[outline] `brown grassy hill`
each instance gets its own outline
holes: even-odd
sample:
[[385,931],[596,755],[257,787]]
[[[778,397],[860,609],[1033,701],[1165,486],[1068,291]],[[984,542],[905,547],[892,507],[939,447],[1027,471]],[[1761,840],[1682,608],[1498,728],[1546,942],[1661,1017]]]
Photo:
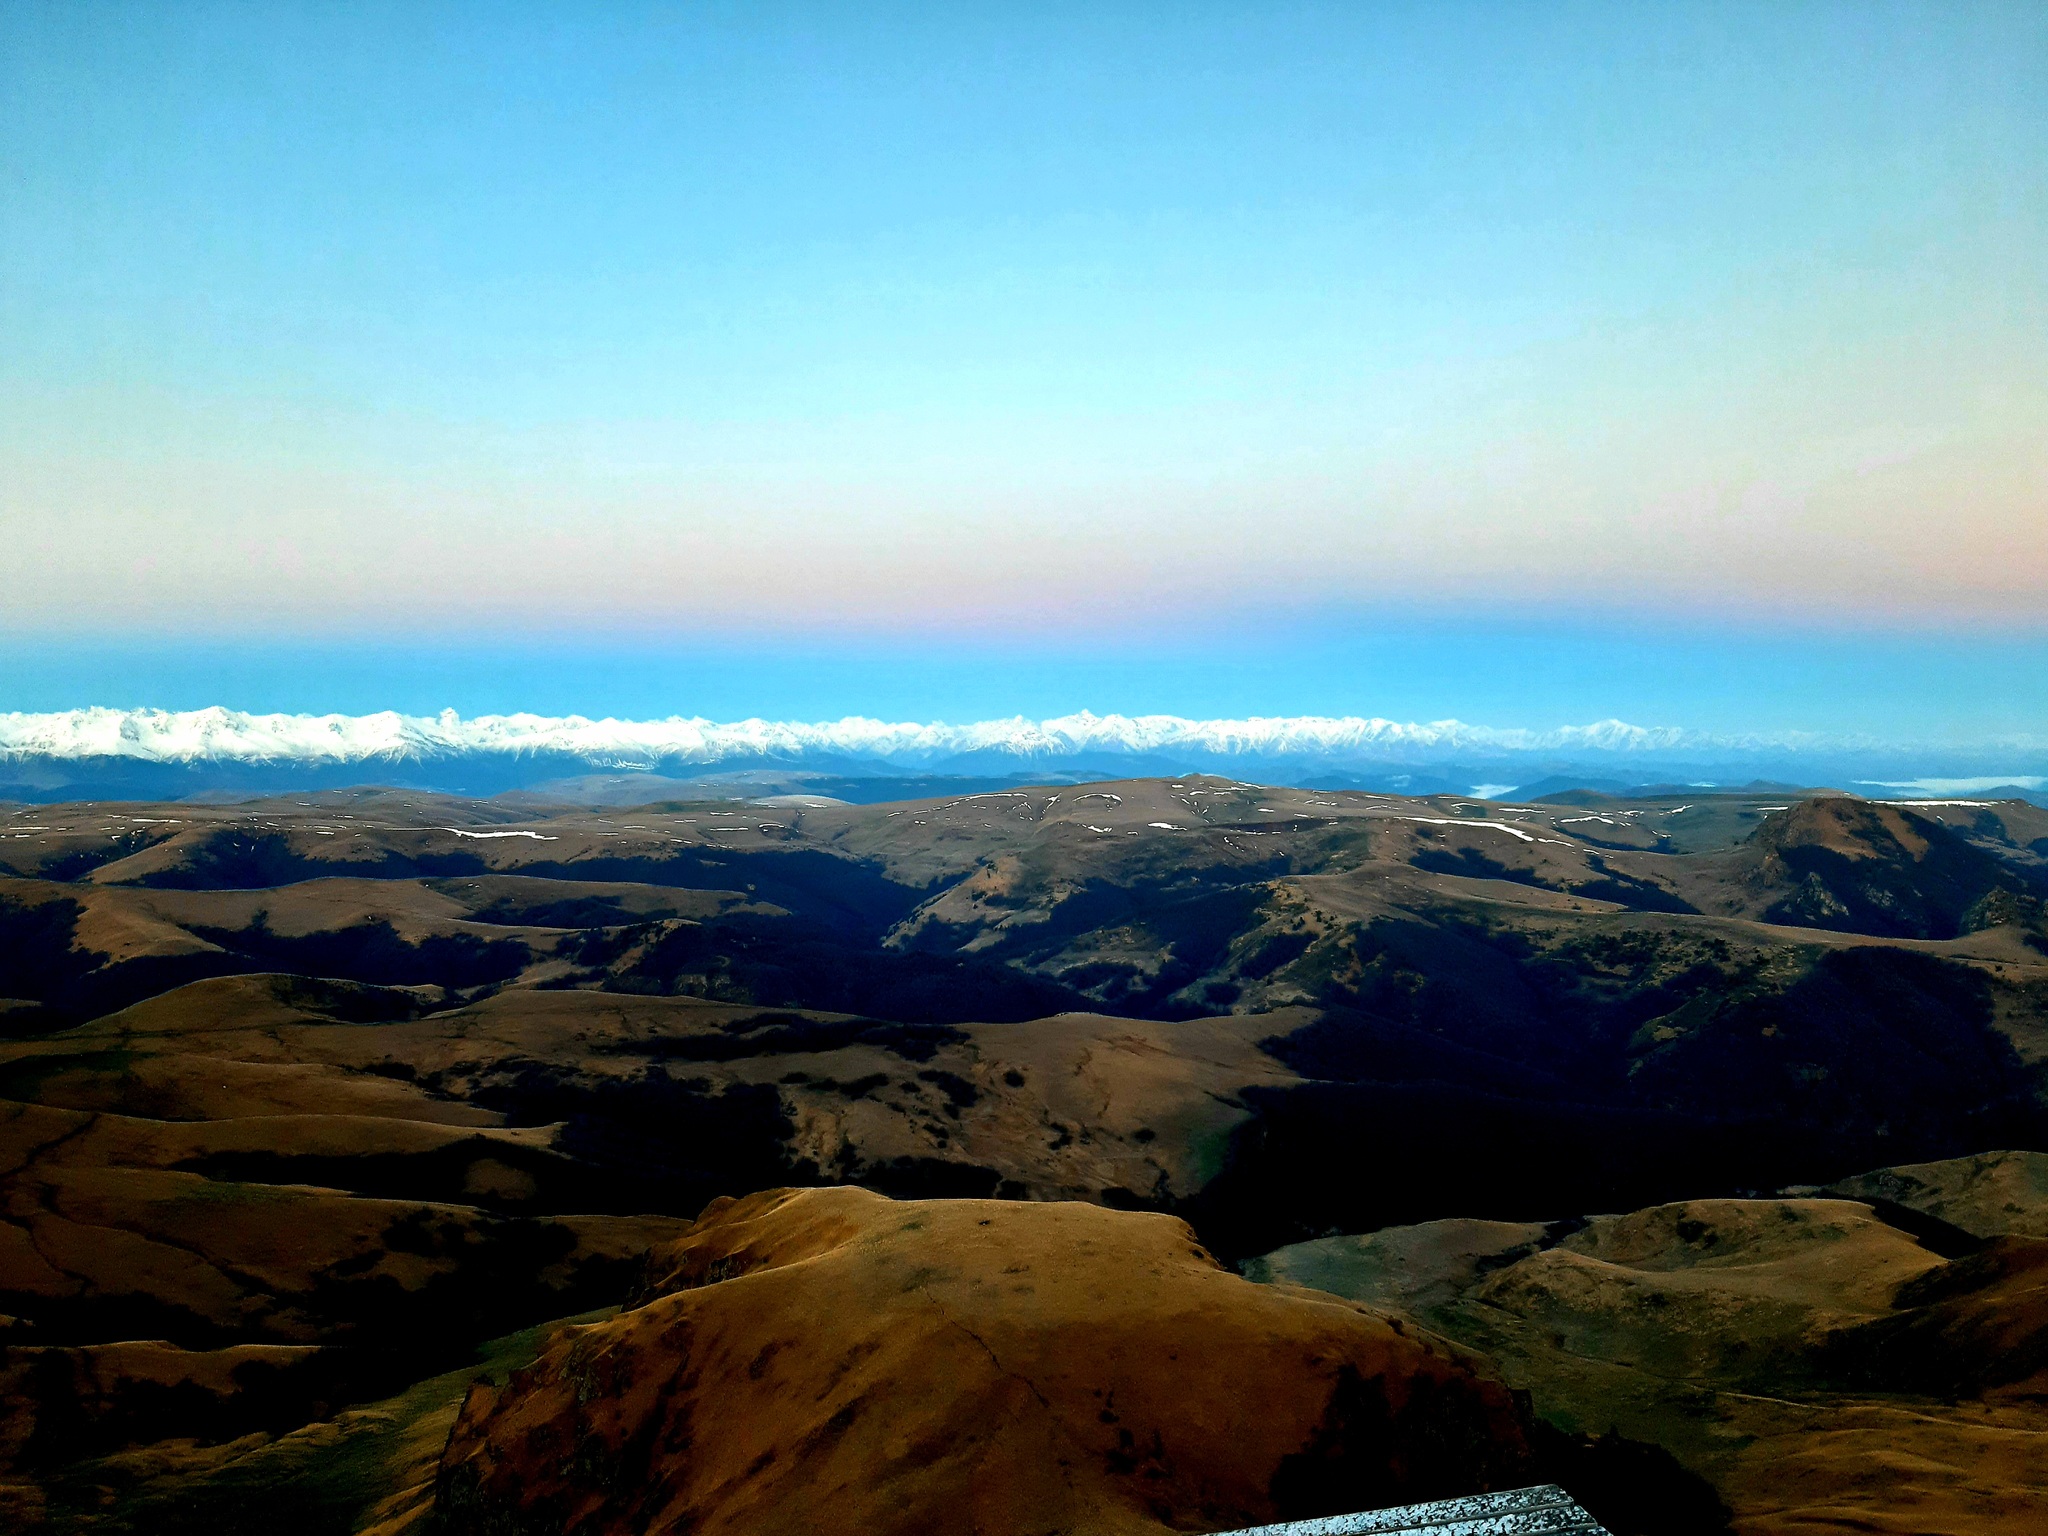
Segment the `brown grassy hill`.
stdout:
[[2008,1235],[2048,1239],[2048,1152],[2007,1150],[1939,1162],[1891,1167],[1837,1181],[1827,1192],[1849,1199],[1888,1203],[1926,1214],[1980,1238]]
[[[1861,1166],[2048,1139],[2048,942],[2015,892],[2041,876],[2042,813],[2018,804],[1945,809],[1735,796],[1562,806],[1269,789],[1198,777],[970,795],[881,806],[708,803],[549,811],[389,793],[211,807],[46,806],[0,853],[27,875],[0,890],[0,1024],[19,1037],[43,1036],[214,976],[266,971],[400,988],[428,1029],[465,1039],[493,995],[556,996],[584,1021],[519,1070],[456,1075],[460,1061],[384,1060],[382,1070],[440,1073],[429,1092],[361,1081],[371,1064],[266,1062],[181,1086],[188,1114],[266,1098],[277,1111],[322,1112],[326,1093],[413,1103],[421,1115],[642,1127],[607,1144],[609,1167],[643,1161],[662,1177],[698,1153],[648,1142],[672,1105],[740,1122],[745,1182],[786,1182],[804,1165],[900,1193],[988,1193],[1004,1183],[1154,1202],[1186,1198],[1222,1162],[1245,1169],[1200,1215],[1213,1242],[1245,1252],[1334,1225],[1357,1228],[1455,1210],[1503,1218],[1832,1178]],[[1048,1171],[1020,1140],[1039,1119],[1062,1164],[1080,1161],[1089,1117],[932,1057],[893,1077],[894,1049],[766,1068],[790,1043],[786,1028],[717,1047],[574,1052],[578,1032],[600,1042],[625,997],[678,998],[894,1026],[920,1050],[999,1024],[1103,1014],[1159,1024],[1267,1018],[1268,1064],[1214,1089],[1225,1106],[1181,1149],[1158,1124],[1143,1149],[1098,1134],[1096,1166]],[[1958,936],[1904,940],[1759,919],[1806,857],[1846,860],[1861,884],[1832,878],[1887,934],[1923,906]],[[1400,1185],[1327,1186],[1315,1168],[1403,1156],[1423,1174]],[[122,1091],[132,1111],[167,1067],[156,1051]],[[1015,1123],[996,1148],[967,1145],[999,1110]],[[1921,907],[1870,905],[1901,881]]]
[[1842,1375],[1897,1392],[1915,1392],[1950,1399],[1986,1396],[2048,1406],[2048,1240],[2004,1235],[1981,1250],[1915,1279],[1895,1293],[1892,1314],[1830,1339],[1829,1367]]
[[[0,1473],[0,1528],[57,1536],[274,1536],[280,1531],[418,1536],[431,1508],[437,1464],[464,1396],[476,1380],[503,1381],[512,1369],[531,1363],[554,1332],[608,1315],[608,1309],[560,1319],[483,1343],[454,1369],[413,1381],[393,1396],[340,1408],[327,1417],[291,1428],[303,1397],[292,1369],[273,1369],[295,1353],[318,1366],[319,1352],[253,1345],[192,1358],[192,1353],[147,1343],[74,1350],[28,1349],[8,1358],[27,1369],[10,1375],[5,1428],[90,1452],[80,1460],[73,1449],[52,1465],[32,1452],[16,1456],[14,1474]],[[293,1417],[274,1414],[281,1403]]]
[[1215,1265],[1180,1222],[1072,1204],[892,1201],[855,1189],[765,1193],[716,1207],[661,1256],[657,1282],[620,1317],[561,1337],[533,1368],[471,1394],[442,1463],[437,1519],[449,1533],[534,1529],[648,1533],[1104,1532],[1212,1529],[1499,1486],[1526,1474],[1528,1450],[1507,1392],[1447,1345],[1325,1296],[1253,1287]]
[[[1258,1044],[1273,1019],[1160,1022],[1077,1015],[1014,1026],[911,1026],[664,997],[516,990],[433,1015],[415,992],[276,975],[198,981],[74,1029],[0,1046],[0,1235],[0,1311],[18,1320],[1,1346],[20,1472],[60,1477],[69,1458],[183,1434],[209,1442],[284,1429],[460,1360],[481,1338],[623,1296],[645,1249],[676,1230],[685,1218],[712,1196],[845,1169],[889,1187],[1095,1199],[1175,1198],[1211,1178],[1246,1110],[1237,1096],[1249,1085],[1293,1080]],[[251,1349],[303,1348],[289,1368]]]
[[[2039,1240],[2000,1236],[1988,1248],[1937,1220],[1915,1236],[1851,1200],[1700,1201],[1547,1226],[1446,1221],[1293,1245],[1246,1266],[1256,1278],[1322,1288],[1397,1311],[1489,1354],[1547,1422],[1572,1432],[1618,1435],[1663,1447],[1716,1487],[1742,1536],[1833,1531],[2012,1533],[2038,1531],[2048,1517],[2048,1269]],[[1967,1174],[1935,1167],[1916,1171],[1922,1183],[1953,1184]],[[2014,1217],[2023,1225],[2039,1219],[2039,1200]]]
[[1972,836],[1950,826],[1933,811],[1839,797],[1806,798],[1763,824],[1735,862],[1735,883],[1751,894],[1746,913],[1768,921],[1903,938],[1944,939],[2003,924],[2040,925],[2042,898],[2048,887],[2035,863],[2006,838],[1990,836],[1988,827]]
[[[781,1182],[800,1171],[849,1173],[911,1193],[928,1184],[956,1193],[1171,1200],[1192,1195],[1218,1170],[1232,1132],[1248,1119],[1244,1090],[1298,1081],[1258,1043],[1307,1017],[1298,1013],[1163,1022],[1078,1014],[1010,1025],[930,1026],[667,997],[511,990],[456,1009],[418,1016],[412,993],[282,977],[229,977],[193,984],[66,1032],[0,1047],[0,1090],[42,1106],[160,1123],[151,1136],[195,1169],[384,1192],[404,1186],[521,1208],[523,1203],[693,1210],[750,1179]],[[212,1129],[171,1132],[164,1123],[209,1122]]]
[[[1078,1200],[1182,1215],[1226,1259],[1320,1233],[1428,1223],[1399,1259],[1437,1308],[1515,1269],[1562,1300],[1503,1290],[1484,1316],[1543,1315],[1633,1376],[1729,1369],[1716,1317],[1748,1317],[1771,1393],[1814,1365],[1809,1340],[1890,1317],[1813,1302],[1767,1316],[1729,1291],[1730,1269],[1578,1251],[1548,1217],[1829,1181],[1891,1163],[1880,1230],[1836,1243],[1839,1255],[1902,1230],[1910,1206],[1978,1232],[2032,1185],[2023,1160],[1958,1176],[1919,1165],[1986,1146],[2048,1147],[2048,943],[2030,903],[2048,865],[2048,814],[2017,804],[1906,807],[1748,795],[1535,805],[1286,790],[1189,777],[952,796],[886,805],[706,802],[589,810],[377,792],[217,806],[41,806],[8,819],[0,877],[0,1293],[18,1445],[79,1445],[141,1467],[178,1402],[212,1458],[244,1431],[307,1448],[283,1423],[456,1364],[485,1337],[621,1298],[641,1249],[721,1195],[850,1182],[891,1196]],[[1959,1338],[1983,1319],[1932,1297],[1913,1338]],[[239,1373],[252,1350],[311,1349],[304,1365]],[[1970,1306],[2025,1310],[2017,1269]],[[37,1461],[38,1486],[69,1486],[62,1457]],[[1799,1266],[1750,1266],[1781,1290]]]

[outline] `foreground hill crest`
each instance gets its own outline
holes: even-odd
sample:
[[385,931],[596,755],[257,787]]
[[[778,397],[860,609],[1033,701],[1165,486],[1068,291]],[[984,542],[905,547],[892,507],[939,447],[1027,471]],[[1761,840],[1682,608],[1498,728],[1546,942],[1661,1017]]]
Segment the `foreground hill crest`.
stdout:
[[898,1204],[861,1190],[816,1188],[713,1203],[691,1232],[651,1257],[653,1281],[619,1318],[567,1334],[505,1387],[472,1391],[440,1465],[438,1512],[449,1536],[526,1529],[604,1532],[1085,1531],[1127,1536],[1327,1515],[1526,1481],[1532,1457],[1510,1393],[1471,1358],[1429,1335],[1318,1293],[1259,1287],[1218,1267],[1181,1222],[1082,1205],[955,1201]]

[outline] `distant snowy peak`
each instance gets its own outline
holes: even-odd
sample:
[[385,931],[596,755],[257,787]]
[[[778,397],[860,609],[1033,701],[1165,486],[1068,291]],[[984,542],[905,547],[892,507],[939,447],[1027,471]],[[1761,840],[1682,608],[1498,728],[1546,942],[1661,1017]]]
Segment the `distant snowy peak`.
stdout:
[[470,756],[558,756],[618,767],[824,757],[919,765],[977,753],[1037,761],[1089,755],[1188,754],[1206,758],[1383,759],[1421,752],[1646,754],[1703,749],[1796,749],[1818,738],[1714,736],[1672,727],[1642,727],[1615,720],[1544,730],[1487,728],[1454,721],[1403,723],[1377,718],[1300,716],[1197,720],[1165,715],[1129,716],[1082,713],[1036,721],[1021,717],[968,724],[889,722],[859,717],[817,723],[689,718],[641,721],[530,715],[410,716],[388,711],[364,716],[252,714],[217,707],[187,712],[93,708],[43,714],[0,714],[0,755],[70,760],[115,758],[158,763],[345,763],[424,761]]

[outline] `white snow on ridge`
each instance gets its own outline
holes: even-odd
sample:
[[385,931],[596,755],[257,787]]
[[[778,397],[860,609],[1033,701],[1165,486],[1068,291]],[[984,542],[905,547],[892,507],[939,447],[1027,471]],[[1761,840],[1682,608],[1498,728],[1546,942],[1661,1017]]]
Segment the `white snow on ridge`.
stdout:
[[1458,818],[1437,818],[1413,816],[1401,816],[1394,819],[1434,825],[1455,826],[1462,828],[1483,828],[1505,832],[1521,841],[1528,843],[1550,843],[1567,847],[1576,846],[1564,840],[1544,838],[1527,832],[1512,824],[1485,820]]
[[0,713],[0,757],[115,758],[168,763],[219,762],[337,764],[378,760],[422,760],[474,754],[513,756],[560,754],[619,769],[666,763],[708,764],[734,758],[788,758],[815,754],[916,762],[981,752],[1036,759],[1100,752],[1192,751],[1214,756],[1373,756],[1419,750],[1656,752],[1685,748],[1798,748],[1819,738],[1715,736],[1674,727],[1643,727],[1616,720],[1544,730],[1488,728],[1452,720],[1408,724],[1379,718],[1305,716],[1199,720],[1167,715],[1101,716],[1086,712],[1037,721],[1019,717],[965,724],[889,722],[861,717],[813,723],[753,719],[720,723],[698,717],[645,721],[513,714],[461,718],[452,709],[436,716],[252,714],[216,707],[186,712],[92,708],[45,714]]

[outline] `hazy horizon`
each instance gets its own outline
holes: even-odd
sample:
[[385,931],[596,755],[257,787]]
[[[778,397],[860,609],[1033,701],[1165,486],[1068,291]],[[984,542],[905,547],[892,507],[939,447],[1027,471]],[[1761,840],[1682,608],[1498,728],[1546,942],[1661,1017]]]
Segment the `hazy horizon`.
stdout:
[[648,720],[512,714],[251,714],[217,707],[191,711],[88,709],[36,714],[0,712],[0,801],[248,798],[374,786],[475,796],[522,792],[560,802],[635,803],[670,799],[816,795],[867,802],[1061,783],[1213,775],[1227,781],[1406,795],[1444,794],[1515,801],[1573,788],[1620,793],[1804,787],[1932,806],[1989,802],[1922,798],[1985,794],[2048,804],[2048,734],[1964,743],[1901,742],[1812,733],[1717,733],[1612,720],[1538,730],[1459,722],[1316,716],[1193,719],[1161,714],[967,720],[716,720],[683,714]]

